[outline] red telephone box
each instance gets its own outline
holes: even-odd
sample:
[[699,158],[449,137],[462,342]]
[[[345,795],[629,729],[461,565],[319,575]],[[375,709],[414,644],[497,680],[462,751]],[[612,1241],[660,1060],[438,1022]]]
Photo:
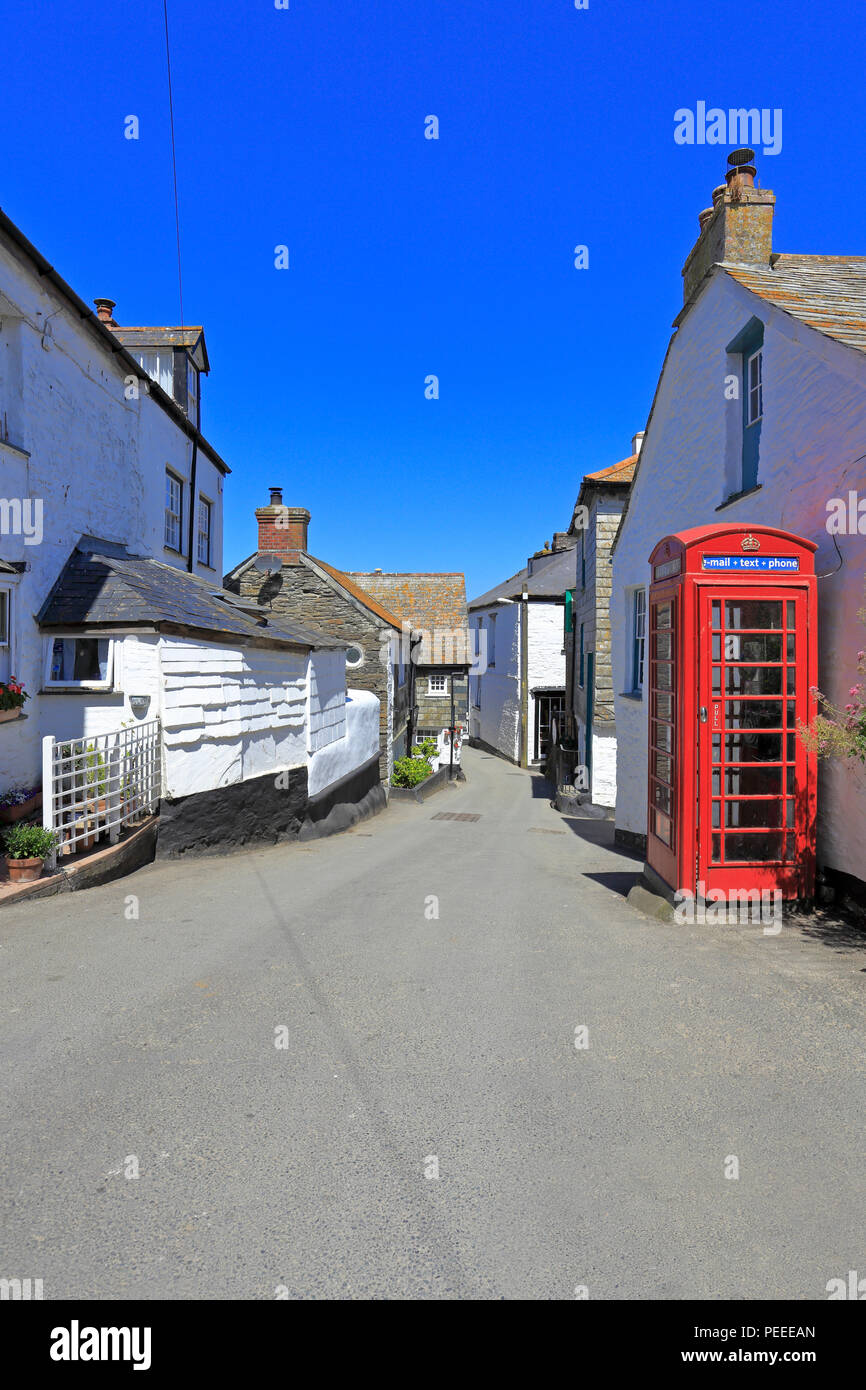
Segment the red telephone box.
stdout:
[[682,531],[658,542],[651,555],[647,666],[649,696],[647,874],[672,890],[685,889],[703,896],[711,890],[781,890],[784,899],[812,898],[815,874],[816,756],[806,751],[796,731],[799,723],[810,723],[817,710],[811,691],[817,676],[817,608],[813,542],[769,526],[730,527],[715,525]]

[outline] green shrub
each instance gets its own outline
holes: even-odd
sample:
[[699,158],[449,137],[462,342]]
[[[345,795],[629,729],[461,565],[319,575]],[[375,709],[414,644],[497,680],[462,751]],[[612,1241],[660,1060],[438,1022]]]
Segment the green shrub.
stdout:
[[37,858],[44,859],[57,844],[57,836],[55,832],[47,830],[39,824],[26,824],[19,822],[5,831],[4,836],[7,857],[13,859]]
[[437,756],[438,752],[438,746],[436,741],[427,737],[421,743],[414,746],[412,752],[412,757],[422,757],[429,759]]
[[432,769],[428,760],[422,757],[406,756],[395,761],[392,778],[392,786],[413,788],[425,780],[431,775]]

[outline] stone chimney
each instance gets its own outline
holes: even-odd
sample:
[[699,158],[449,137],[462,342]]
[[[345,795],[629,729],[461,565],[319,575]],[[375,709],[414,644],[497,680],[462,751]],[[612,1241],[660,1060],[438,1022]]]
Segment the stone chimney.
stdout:
[[113,317],[113,310],[116,306],[116,302],[108,298],[97,298],[93,301],[96,308],[97,316],[100,322],[112,329],[119,326]]
[[768,267],[772,250],[772,224],[775,194],[755,186],[754,150],[740,148],[729,155],[725,184],[715,189],[712,196],[712,206],[699,213],[699,236],[683,267],[684,303],[689,304],[713,265],[722,261]]
[[277,555],[285,563],[296,565],[300,563],[300,554],[307,551],[307,538],[310,513],[304,508],[284,506],[282,499],[282,488],[272,487],[270,491],[270,504],[256,510],[255,514],[258,525],[258,552]]

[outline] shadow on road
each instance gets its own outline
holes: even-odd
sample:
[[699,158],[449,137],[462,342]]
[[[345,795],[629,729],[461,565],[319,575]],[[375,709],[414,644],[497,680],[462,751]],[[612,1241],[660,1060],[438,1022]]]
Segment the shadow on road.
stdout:
[[639,872],[610,871],[602,872],[585,873],[584,877],[593,880],[617,895],[626,898],[629,892],[638,882],[641,876]]

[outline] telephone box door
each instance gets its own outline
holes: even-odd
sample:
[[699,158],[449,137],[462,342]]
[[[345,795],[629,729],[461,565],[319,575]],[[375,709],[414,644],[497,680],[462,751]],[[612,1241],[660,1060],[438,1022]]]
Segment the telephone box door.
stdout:
[[808,877],[805,866],[811,851],[808,833],[807,754],[797,734],[798,721],[808,722],[807,595],[805,589],[760,585],[701,589],[698,597],[699,669],[697,812],[697,877],[710,889],[783,888],[788,896],[797,896]]

